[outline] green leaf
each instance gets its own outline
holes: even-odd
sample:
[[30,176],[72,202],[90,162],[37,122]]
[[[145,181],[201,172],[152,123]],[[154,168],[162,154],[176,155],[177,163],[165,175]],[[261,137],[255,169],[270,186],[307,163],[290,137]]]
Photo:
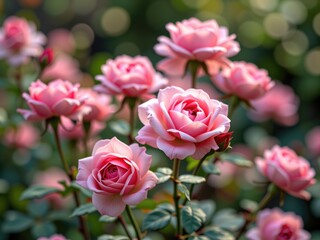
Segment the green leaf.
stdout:
[[148,230],[155,230],[153,231],[159,230],[165,227],[170,224],[172,217],[170,213],[166,211],[162,210],[155,210],[147,214],[142,223],[142,229],[143,231]]
[[179,191],[184,194],[186,198],[190,201],[190,193],[187,187],[184,185],[180,183],[180,184],[177,185]]
[[181,175],[179,178],[180,181],[186,183],[197,184],[203,182],[207,181],[206,180],[204,177],[191,175],[187,174],[188,175]]
[[236,214],[234,209],[222,209],[216,213],[214,217],[213,222],[215,225],[227,230],[234,231],[238,230],[244,223],[244,218]]
[[208,174],[220,175],[220,173],[221,173],[219,168],[213,163],[210,161],[206,161],[208,162],[203,162],[202,167],[202,168],[204,171],[205,172]]
[[206,215],[203,211],[203,210],[194,206],[190,205],[191,206],[184,206],[182,210],[181,217],[182,215],[182,223],[186,232],[190,234],[190,233],[194,232],[200,228],[206,220]]
[[214,212],[216,207],[215,202],[212,200],[203,200],[201,201],[194,201],[190,202],[190,205],[196,207],[201,208],[206,214],[207,218],[211,216]]
[[27,209],[29,214],[34,217],[41,217],[45,216],[49,209],[49,205],[47,201],[43,200],[44,201],[30,201],[28,204]]
[[86,196],[86,197],[91,198],[92,196],[92,192],[89,190],[84,188],[75,182],[72,182],[70,185],[71,187],[77,190],[78,190]]
[[32,226],[33,222],[33,219],[19,212],[15,211],[8,211],[7,213],[6,211],[5,219],[2,225],[2,231],[5,233],[16,233],[21,232],[27,229]]
[[20,200],[33,199],[37,198],[41,198],[51,193],[55,193],[60,191],[59,189],[51,187],[42,186],[38,185],[34,185],[25,190],[22,194],[20,198]]
[[170,179],[172,172],[173,171],[169,168],[158,168],[156,172],[155,173],[158,178],[159,179],[158,184],[161,183],[165,182]]
[[96,210],[96,209],[92,203],[88,203],[83,205],[82,205],[75,209],[71,215],[70,217],[80,216],[83,215],[95,212]]
[[118,219],[116,217],[112,217],[105,215],[104,215],[100,217],[99,220],[101,222],[105,222],[110,223],[115,221]]
[[174,213],[175,211],[175,209],[173,205],[169,203],[161,203],[163,204],[159,204],[157,208],[157,210],[162,210],[166,211],[170,213]]
[[233,240],[235,239],[233,235],[230,233],[221,229],[221,228],[214,226],[209,226],[211,227],[206,227],[204,231],[204,235],[208,237],[211,240]]
[[33,235],[35,239],[37,239],[41,237],[48,237],[56,233],[56,229],[55,225],[49,222],[43,222],[45,223],[40,223],[33,226],[31,230],[32,234]]
[[105,234],[107,235],[102,235],[98,237],[98,240],[128,240],[129,238],[125,236],[121,236],[117,235],[116,236],[110,235]]
[[253,162],[249,160],[248,160],[242,156],[233,154],[221,154],[220,157],[222,160],[230,162],[238,166],[243,167],[251,167],[253,166]]
[[109,127],[115,132],[121,135],[127,136],[130,132],[130,127],[128,123],[126,121],[122,120],[116,120],[118,121],[113,121],[109,123]]
[[197,236],[192,236],[187,238],[187,240],[210,240],[207,236],[199,235]]

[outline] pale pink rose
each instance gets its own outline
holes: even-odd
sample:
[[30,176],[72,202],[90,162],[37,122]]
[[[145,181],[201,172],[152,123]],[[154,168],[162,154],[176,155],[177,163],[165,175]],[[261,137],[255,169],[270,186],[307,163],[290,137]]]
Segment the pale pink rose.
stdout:
[[170,23],[166,25],[166,29],[169,31],[170,37],[161,36],[157,39],[160,43],[155,46],[155,50],[159,55],[167,57],[158,63],[157,68],[162,71],[170,75],[177,75],[181,76],[184,72],[186,64],[189,60],[197,60],[206,64],[210,73],[215,74],[222,65],[230,65],[228,58],[237,54],[240,50],[239,43],[233,40],[237,37],[233,34],[229,36],[227,27],[220,27],[215,20],[201,21],[195,18],[191,18],[180,22],[176,22],[176,24]]
[[14,16],[11,16],[5,20],[2,29],[0,29],[0,59],[6,59],[10,65],[18,65],[22,64],[27,63],[30,57],[38,57],[42,53],[43,49],[42,45],[44,45],[46,41],[46,37],[41,33],[36,31],[36,28],[34,24],[25,20],[25,19]]
[[75,50],[75,46],[76,46],[75,40],[72,34],[69,30],[63,28],[60,28],[56,29],[52,30],[54,31],[49,32],[48,37],[48,47],[52,48],[56,52],[60,52],[68,54],[72,54]]
[[171,159],[183,159],[190,155],[196,159],[200,159],[211,150],[218,150],[219,148],[216,142],[215,137],[228,131],[230,127],[230,120],[227,116],[228,106],[216,100],[210,98],[207,93],[202,90],[196,89],[190,89],[186,90],[176,87],[169,87],[160,90],[157,99],[152,99],[138,106],[138,112],[141,122],[145,125],[138,133],[136,140],[142,144],[147,144],[155,148],[159,148]]
[[126,205],[135,205],[147,198],[147,192],[156,185],[158,179],[154,173],[149,170],[151,165],[152,157],[146,153],[146,149],[137,144],[127,145],[120,141],[115,137],[110,140],[100,140],[94,145],[92,156],[85,158],[79,160],[79,171],[76,180],[79,185],[92,191],[93,195],[92,200],[94,205],[102,215],[119,216],[124,210]]
[[96,90],[103,93],[114,95],[122,94],[129,97],[138,97],[143,98],[143,95],[148,95],[154,93],[167,84],[167,80],[155,71],[150,61],[147,57],[140,56],[132,57],[124,55],[118,57],[113,60],[107,60],[106,64],[101,67],[103,75],[99,75],[95,78],[102,83],[100,85],[96,86]]
[[62,235],[58,234],[55,234],[49,237],[41,237],[36,240],[67,240],[67,238]]
[[45,68],[41,75],[42,80],[47,82],[56,79],[64,79],[74,83],[80,82],[81,78],[83,77],[79,67],[79,63],[74,59],[70,56],[65,54],[60,54],[56,56],[51,65]]
[[267,92],[263,97],[250,101],[250,102],[253,107],[248,113],[250,118],[254,120],[259,122],[264,121],[271,119],[278,123],[282,125],[288,126],[292,126],[298,122],[299,117],[297,113],[299,106],[299,98],[294,92],[291,87],[284,85],[280,83],[276,83],[274,87]]
[[[66,139],[70,139],[79,140],[83,139],[85,135],[84,128],[82,122],[77,122],[76,124],[71,120],[69,118],[61,116],[61,123],[58,128],[59,132],[59,136]],[[97,136],[105,127],[105,122],[95,121],[94,120],[90,122],[89,137],[91,138]]]
[[[37,185],[49,187],[56,188],[62,191],[64,190],[64,187],[58,182],[63,181],[64,181],[68,184],[69,183],[69,179],[65,172],[59,168],[55,167],[51,167],[51,168],[41,171],[37,172],[34,176],[33,181],[33,185]],[[58,193],[53,193],[46,195],[44,198],[53,204],[53,206],[60,209],[70,205],[71,201],[72,202],[70,197],[65,198],[63,197]]]
[[38,143],[40,135],[38,130],[28,123],[26,122],[19,124],[16,128],[12,127],[7,129],[5,133],[4,140],[5,144],[9,146],[12,146],[17,148],[21,148],[28,149],[32,148]]
[[267,71],[263,69],[260,69],[254,64],[241,61],[242,62],[233,62],[230,67],[224,67],[221,72],[216,75],[212,76],[211,80],[212,80],[216,87],[224,93],[228,95],[234,95],[242,99],[246,100],[250,100],[262,97],[268,91],[274,86],[274,82],[270,78]]
[[319,156],[320,154],[320,126],[318,126],[313,128],[307,133],[305,141],[306,141],[307,148],[312,155],[315,156]]
[[314,169],[311,168],[309,162],[305,159],[297,155],[294,151],[287,147],[280,147],[276,145],[271,149],[265,151],[263,158],[257,157],[255,160],[258,170],[274,184],[291,195],[308,200],[310,198],[310,194],[305,189],[314,184],[317,181],[314,179],[315,173]]
[[255,228],[251,229],[246,233],[246,237],[250,240],[306,240],[310,239],[310,235],[307,231],[303,230],[303,222],[300,216],[297,215],[292,212],[284,212],[280,209],[276,208],[274,209],[266,209],[259,212],[257,216],[257,225]]
[[116,110],[116,109],[115,105],[111,104],[112,99],[111,96],[109,96],[105,94],[100,94],[90,88],[80,88],[79,91],[79,96],[82,97],[86,97],[86,100],[83,106],[89,108],[90,110],[83,116],[83,120],[86,121],[90,121],[94,120],[99,121],[105,121],[112,116],[112,115]]
[[78,91],[79,85],[74,85],[67,81],[65,81],[58,79],[51,82],[47,85],[39,80],[32,82],[29,88],[29,94],[23,92],[23,96],[27,102],[27,103],[31,110],[19,109],[18,108],[18,112],[20,112],[26,120],[37,121],[47,119],[54,117],[66,116],[71,117],[76,117],[79,113],[81,105],[84,103],[85,98],[78,98]]

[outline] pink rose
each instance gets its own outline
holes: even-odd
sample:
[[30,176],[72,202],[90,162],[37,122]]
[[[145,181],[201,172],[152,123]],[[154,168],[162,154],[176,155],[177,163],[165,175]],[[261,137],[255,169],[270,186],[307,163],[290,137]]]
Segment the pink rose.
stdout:
[[259,157],[255,160],[259,171],[273,183],[288,193],[294,196],[308,200],[310,199],[310,195],[305,189],[311,185],[312,185],[317,181],[313,178],[315,175],[315,171],[310,166],[308,161],[301,157],[296,155],[294,151],[287,147],[282,147],[282,148],[276,145],[270,150],[265,150],[263,159]]
[[43,49],[41,45],[44,45],[46,41],[46,37],[41,33],[36,31],[35,25],[26,21],[25,19],[13,16],[11,16],[4,21],[3,27],[0,31],[0,58],[6,58],[8,62],[12,65],[17,65],[22,64],[27,62],[30,57],[37,57],[41,54]]
[[313,128],[307,133],[306,138],[306,144],[309,151],[312,155],[316,157],[316,156],[320,156],[320,126],[318,126]]
[[224,27],[220,27],[215,20],[210,20],[202,22],[194,17],[180,22],[167,24],[166,27],[170,34],[170,38],[163,36],[159,37],[158,39],[160,43],[155,46],[155,50],[159,55],[167,57],[158,63],[157,68],[160,70],[165,72],[170,75],[177,75],[181,76],[184,72],[186,63],[190,60],[197,60],[201,62],[205,62],[211,74],[216,73],[221,65],[229,64],[228,58],[237,54],[240,50],[239,44],[234,40],[236,36],[234,34],[229,36],[228,33],[228,29]]
[[5,144],[11,146],[18,148],[25,148],[23,149],[33,148],[38,142],[40,135],[38,130],[28,123],[24,122],[19,125],[15,128],[12,127],[7,129],[5,133],[4,140]]
[[76,117],[80,110],[80,107],[83,103],[85,99],[78,97],[78,89],[79,85],[73,85],[69,82],[58,79],[51,82],[47,85],[39,80],[35,82],[32,82],[29,88],[29,94],[26,93],[22,94],[31,110],[19,109],[18,108],[18,112],[20,112],[26,120],[37,121],[54,117],[66,116],[71,117]]
[[250,102],[254,109],[252,109],[247,113],[249,113],[249,117],[256,121],[265,121],[269,119],[272,119],[279,124],[287,126],[291,126],[297,123],[299,118],[297,114],[298,109],[299,105],[299,99],[291,88],[278,82],[275,86],[262,97],[251,101]]
[[250,240],[290,240],[288,239],[297,240],[306,240],[310,239],[310,235],[307,231],[303,230],[303,223],[301,218],[295,214],[290,212],[286,213],[276,207],[275,209],[266,209],[258,213],[257,218],[257,227],[250,230],[246,233],[246,237]]
[[162,87],[167,84],[167,80],[158,73],[156,73],[149,59],[145,57],[140,56],[132,57],[124,55],[118,57],[113,60],[109,60],[101,67],[103,75],[99,75],[95,78],[102,83],[100,85],[96,86],[96,90],[107,94],[114,95],[122,94],[126,96],[133,97],[144,97],[141,95],[147,95],[153,93],[157,91]]
[[171,159],[177,158],[182,160],[189,155],[196,159],[200,159],[212,149],[219,150],[215,137],[228,131],[230,127],[230,120],[227,116],[228,106],[216,100],[211,99],[206,92],[198,89],[190,89],[186,90],[176,87],[168,87],[160,90],[157,99],[152,99],[142,104],[138,108],[138,112],[141,122],[145,125],[138,133],[136,140],[142,144],[147,144],[155,148],[159,148]]
[[93,196],[92,200],[94,205],[102,215],[119,216],[124,210],[126,205],[135,205],[146,199],[148,191],[156,185],[158,179],[154,173],[149,170],[151,165],[152,157],[145,153],[146,149],[135,144],[128,146],[115,137],[110,140],[100,140],[94,145],[92,156],[85,158],[79,160],[79,171],[76,179],[77,183],[83,187],[93,191]]
[[112,100],[110,96],[104,94],[100,94],[96,92],[90,88],[80,88],[79,91],[79,96],[82,97],[86,98],[86,100],[83,106],[89,108],[90,110],[83,116],[83,120],[86,121],[90,121],[94,120],[99,121],[106,121],[115,111],[115,105],[112,105],[111,102]]
[[50,66],[47,66],[44,70],[41,75],[42,80],[47,82],[56,79],[65,79],[69,81],[74,83],[79,82],[82,78],[83,77],[79,67],[79,63],[74,59],[70,56],[65,54],[60,54],[55,57],[55,58]]
[[212,78],[213,83],[223,92],[226,94],[231,94],[237,96],[242,99],[249,100],[258,98],[262,96],[274,86],[274,82],[269,78],[267,70],[257,68],[257,66],[251,63],[241,62],[235,62],[229,67],[225,67],[221,72],[214,76]]
[[55,234],[49,237],[41,237],[36,240],[67,240],[67,238],[62,235],[58,234]]

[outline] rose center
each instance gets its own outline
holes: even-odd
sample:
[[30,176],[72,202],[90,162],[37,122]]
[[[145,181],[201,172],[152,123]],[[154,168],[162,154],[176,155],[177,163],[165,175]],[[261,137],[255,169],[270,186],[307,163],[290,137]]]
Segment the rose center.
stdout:
[[189,116],[188,117],[192,120],[194,120],[197,116],[198,112],[201,111],[199,108],[198,104],[194,102],[189,104],[184,108],[184,110],[185,114]]
[[117,177],[118,175],[118,168],[115,166],[110,166],[109,168],[108,166],[106,173],[106,177],[107,179],[111,179]]
[[281,228],[280,232],[277,237],[276,240],[290,240],[293,235],[293,234],[289,226],[285,224],[281,227]]

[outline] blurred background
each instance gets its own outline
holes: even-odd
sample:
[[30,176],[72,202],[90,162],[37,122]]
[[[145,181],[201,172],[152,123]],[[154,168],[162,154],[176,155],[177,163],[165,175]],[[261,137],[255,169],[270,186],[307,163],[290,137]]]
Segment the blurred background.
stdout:
[[[252,161],[256,155],[261,155],[264,149],[275,143],[289,146],[306,158],[316,167],[319,156],[319,150],[312,150],[306,140],[309,132],[320,125],[320,1],[316,0],[150,0],[71,0],[0,0],[0,22],[12,15],[23,16],[36,24],[39,31],[48,35],[59,32],[68,32],[67,41],[53,40],[52,44],[69,45],[69,54],[78,68],[75,78],[81,78],[81,85],[88,86],[94,84],[94,76],[101,73],[100,67],[108,59],[123,54],[148,56],[155,66],[161,58],[152,50],[159,36],[168,34],[165,25],[170,22],[180,21],[187,18],[196,17],[202,20],[214,19],[222,26],[228,27],[230,34],[235,32],[242,51],[230,60],[251,62],[268,71],[271,78],[291,87],[299,99],[298,122],[289,126],[273,120],[257,123],[247,116],[245,108],[241,107],[233,116],[234,150],[242,153]],[[30,153],[10,148],[4,142],[1,146],[0,171],[0,223],[9,209],[16,209],[26,212],[30,206],[25,202],[19,201],[19,197],[25,186],[30,184],[30,179],[35,173],[30,170],[39,165],[44,169],[53,151],[50,145],[42,143]],[[215,184],[204,186],[207,194],[203,197],[199,192],[199,197],[215,199],[217,207],[239,207],[238,199],[258,200],[265,189],[254,190],[256,186],[249,185],[256,173],[248,174],[238,173],[241,177],[235,177],[219,186]],[[320,198],[319,184],[311,189],[314,198],[309,203],[287,196],[284,209],[295,212],[304,218],[306,230],[313,232],[313,239],[320,239]],[[1,136],[5,133],[8,122],[6,104],[6,96],[2,88],[0,99],[0,110]],[[8,80],[7,64],[1,61],[0,70],[1,83]],[[112,131],[107,129],[102,137],[112,136]],[[6,239],[13,236],[1,233],[0,238]],[[243,180],[244,175],[253,177]],[[235,176],[234,171],[229,172]]]

